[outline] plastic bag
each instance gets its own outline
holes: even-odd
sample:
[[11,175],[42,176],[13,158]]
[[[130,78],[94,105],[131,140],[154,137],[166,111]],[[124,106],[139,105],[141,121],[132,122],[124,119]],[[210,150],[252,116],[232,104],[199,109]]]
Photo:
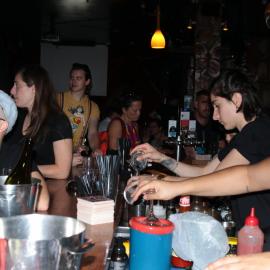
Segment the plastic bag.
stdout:
[[193,270],[203,270],[211,262],[213,262],[226,255],[229,249],[227,235],[221,223],[209,215],[198,212],[187,212],[180,214],[175,214],[170,216],[170,220],[174,223],[175,227],[173,234],[172,246],[176,254],[181,258],[188,261],[193,261]]

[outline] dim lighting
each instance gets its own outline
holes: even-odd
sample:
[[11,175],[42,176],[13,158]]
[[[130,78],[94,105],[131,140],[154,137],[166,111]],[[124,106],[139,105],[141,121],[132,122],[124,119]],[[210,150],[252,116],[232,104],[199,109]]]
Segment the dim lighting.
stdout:
[[188,24],[186,28],[189,30],[192,30],[193,28],[194,21],[193,23],[191,19],[190,19]]
[[270,3],[268,3],[265,8],[265,21],[267,28],[269,28],[270,30]]
[[222,30],[225,32],[229,31],[229,29],[226,21],[225,23],[224,21],[223,25]]
[[156,49],[161,49],[165,48],[166,43],[165,38],[160,29],[160,9],[158,4],[157,9],[157,26],[156,30],[151,39],[151,48]]

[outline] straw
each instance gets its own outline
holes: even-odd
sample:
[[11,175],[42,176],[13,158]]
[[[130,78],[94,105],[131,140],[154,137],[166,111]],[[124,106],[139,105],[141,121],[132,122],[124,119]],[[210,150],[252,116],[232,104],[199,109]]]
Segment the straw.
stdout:
[[112,199],[115,199],[117,195],[118,187],[118,178],[119,171],[120,157],[116,155],[111,155],[101,156],[101,155],[96,157],[97,165],[98,166],[101,177],[100,176],[102,183],[102,188],[104,191],[104,195]]

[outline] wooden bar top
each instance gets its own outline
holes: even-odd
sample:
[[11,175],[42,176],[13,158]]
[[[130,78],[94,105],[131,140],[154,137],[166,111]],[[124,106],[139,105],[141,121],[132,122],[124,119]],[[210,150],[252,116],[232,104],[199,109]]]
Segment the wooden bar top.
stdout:
[[[103,270],[106,264],[106,260],[109,250],[113,236],[114,230],[114,223],[106,223],[108,224],[94,225],[90,225],[86,224],[86,238],[94,241],[95,246],[83,256],[82,265],[81,270]],[[67,193],[66,188],[67,180],[47,180],[47,183],[50,195],[50,203],[49,208],[47,212],[48,214],[65,216],[72,217],[76,218],[76,207],[77,201],[76,197],[72,196]]]

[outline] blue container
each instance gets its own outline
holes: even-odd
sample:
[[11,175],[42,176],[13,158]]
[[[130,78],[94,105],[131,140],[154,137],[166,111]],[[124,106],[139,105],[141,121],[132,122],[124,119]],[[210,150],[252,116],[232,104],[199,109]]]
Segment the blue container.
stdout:
[[130,234],[130,261],[129,270],[170,270],[171,266],[170,260],[171,256],[172,244],[172,234],[174,227],[173,223],[165,219],[161,219],[153,226],[146,224],[146,217],[133,217],[130,221],[130,225],[131,229]]

